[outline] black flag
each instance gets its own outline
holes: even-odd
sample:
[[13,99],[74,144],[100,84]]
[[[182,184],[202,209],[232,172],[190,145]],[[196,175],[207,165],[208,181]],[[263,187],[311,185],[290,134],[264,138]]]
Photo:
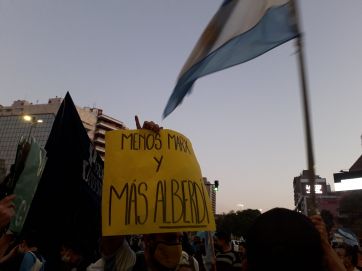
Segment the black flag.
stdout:
[[58,270],[60,255],[60,250],[63,245],[70,247],[82,254],[86,263],[96,260],[101,232],[101,196],[103,172],[103,162],[93,146],[84,127],[69,93],[67,93],[56,116],[52,129],[45,147],[48,159],[24,227],[23,233],[30,232],[36,232],[43,252],[48,259],[50,270]]

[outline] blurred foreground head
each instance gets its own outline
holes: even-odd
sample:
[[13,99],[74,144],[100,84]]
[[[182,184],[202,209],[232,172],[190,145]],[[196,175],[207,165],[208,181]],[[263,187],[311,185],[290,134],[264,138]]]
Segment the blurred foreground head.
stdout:
[[277,270],[281,271],[288,270],[298,270],[318,271],[323,270],[323,254],[320,236],[318,232],[307,216],[284,208],[276,208],[264,213],[258,217],[248,233],[246,240],[247,265],[249,271],[254,271]]

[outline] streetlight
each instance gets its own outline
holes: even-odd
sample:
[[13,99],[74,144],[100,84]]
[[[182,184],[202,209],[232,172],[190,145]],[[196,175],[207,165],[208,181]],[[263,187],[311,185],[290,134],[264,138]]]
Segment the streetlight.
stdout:
[[219,190],[219,181],[217,180],[214,181],[214,183],[210,183],[209,180],[208,182],[206,177],[202,178],[204,179],[204,185],[210,187],[209,189],[208,187],[209,194],[212,190],[216,192]]
[[24,114],[23,119],[24,121],[28,122],[32,123],[31,124],[28,135],[27,140],[29,141],[33,127],[37,125],[39,123],[43,123],[43,120],[41,119],[36,118],[35,116],[25,115]]
[[219,182],[220,181],[216,180],[215,179],[213,187],[214,191],[218,191],[219,187]]
[[32,117],[28,115],[24,115],[23,118],[24,120],[28,122],[32,121]]

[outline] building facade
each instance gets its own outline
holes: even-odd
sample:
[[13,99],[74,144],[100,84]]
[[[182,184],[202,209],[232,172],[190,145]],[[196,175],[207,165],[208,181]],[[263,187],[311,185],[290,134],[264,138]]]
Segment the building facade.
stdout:
[[[334,174],[334,187],[333,192],[327,184],[325,179],[315,175],[315,187],[316,205],[320,211],[327,210],[333,217],[335,225],[345,227],[351,229],[362,241],[362,227],[360,222],[362,217],[362,163],[362,154],[351,167],[349,170],[342,170]],[[309,177],[308,171],[304,171],[300,176],[294,178],[293,182],[294,192],[294,198],[296,209],[304,214],[308,214],[308,208],[311,204],[310,199],[310,188],[308,179]]]
[[99,109],[97,113],[97,121],[95,125],[94,135],[92,139],[96,149],[103,159],[104,159],[105,151],[105,133],[108,131],[123,129],[127,129],[123,122],[109,116],[105,115],[101,109]]
[[209,195],[210,201],[212,206],[212,210],[214,215],[216,214],[216,192],[214,188],[214,184],[210,183],[205,176],[204,178],[203,176],[203,181],[206,189]]
[[[316,175],[315,178],[315,194],[316,204],[318,207],[319,211],[324,210],[328,211],[336,218],[340,217],[340,213],[339,208],[341,199],[346,193],[332,191],[329,184],[327,184],[326,179]],[[293,181],[294,195],[294,201],[296,210],[301,212],[306,215],[308,215],[308,209],[311,205],[309,178],[308,171],[304,170],[300,176],[295,177]]]
[[[294,202],[297,210],[307,215],[308,213],[308,207],[310,206],[310,202],[311,188],[309,182],[309,171],[304,169],[300,176],[294,177],[293,181],[294,195]],[[320,176],[316,175],[314,176],[315,184],[315,195],[316,201],[320,201],[329,197],[330,197],[329,193],[331,192],[330,187],[327,183],[325,178],[321,178]]]
[[5,178],[6,174],[5,161],[4,159],[0,159],[0,182]]
[[[0,160],[3,160],[5,171],[9,172],[10,167],[14,162],[16,153],[17,145],[21,137],[34,137],[43,148],[46,143],[52,127],[54,120],[63,99],[56,96],[56,98],[50,98],[46,104],[33,104],[25,100],[15,100],[11,106],[0,106]],[[108,116],[104,115],[102,109],[76,106],[79,115],[91,141],[93,141],[102,158],[104,157],[104,135],[105,131],[117,129],[126,129],[125,125],[121,122]],[[33,119],[29,122],[24,120],[24,116],[29,116]]]

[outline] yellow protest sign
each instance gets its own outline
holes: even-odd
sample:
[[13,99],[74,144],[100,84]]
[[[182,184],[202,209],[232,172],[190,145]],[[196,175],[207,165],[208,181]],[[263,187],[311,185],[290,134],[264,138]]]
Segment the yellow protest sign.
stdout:
[[208,194],[202,180],[201,171],[190,141],[181,134],[171,130],[164,129],[157,133],[147,130],[119,130],[106,133],[106,145],[105,168],[102,196],[102,230],[104,236],[187,231],[215,231],[215,223]]

